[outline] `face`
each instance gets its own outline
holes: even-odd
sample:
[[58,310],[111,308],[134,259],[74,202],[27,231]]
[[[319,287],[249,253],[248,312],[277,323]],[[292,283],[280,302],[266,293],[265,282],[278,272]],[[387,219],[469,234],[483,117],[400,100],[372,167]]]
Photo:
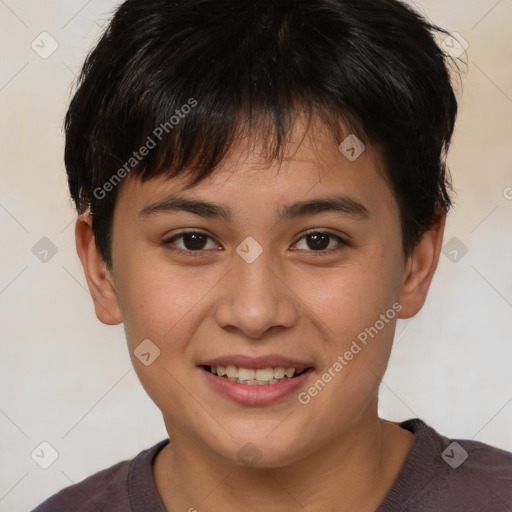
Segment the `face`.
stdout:
[[[256,154],[241,144],[208,179],[190,189],[183,180],[157,178],[144,183],[130,178],[121,186],[114,214],[111,279],[116,301],[124,324],[133,365],[146,391],[162,412],[170,437],[203,453],[239,462],[247,456],[257,458],[262,466],[277,467],[296,462],[348,434],[376,414],[376,392],[387,364],[408,268],[401,250],[400,218],[396,200],[378,168],[378,157],[369,146],[354,162],[347,159],[327,137],[297,137],[289,144],[293,154],[279,166],[264,167]],[[198,204],[178,202],[177,198],[216,204],[217,208]],[[213,372],[229,371],[232,381]]]

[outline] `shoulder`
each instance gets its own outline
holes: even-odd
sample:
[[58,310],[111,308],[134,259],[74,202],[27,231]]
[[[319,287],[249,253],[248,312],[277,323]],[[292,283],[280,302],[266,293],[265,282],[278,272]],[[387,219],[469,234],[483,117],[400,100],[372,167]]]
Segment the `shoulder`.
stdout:
[[388,498],[400,507],[393,510],[411,511],[416,510],[442,512],[473,511],[486,512],[512,509],[512,453],[477,441],[465,439],[452,439],[442,435],[419,419],[414,419],[401,423],[401,427],[411,431],[415,437],[411,450]]
[[33,512],[58,512],[68,510],[72,510],[76,512],[91,512],[99,509],[98,505],[109,503],[112,511],[131,510],[126,507],[128,500],[127,478],[132,460],[125,460],[92,475],[78,483],[67,487],[58,492],[39,505]]
[[[131,500],[131,495],[134,478],[133,474],[137,466],[138,474],[145,470],[151,476],[151,461],[159,450],[170,441],[164,440],[150,448],[142,451],[133,459],[121,461],[110,467],[97,472],[78,483],[67,487],[58,492],[39,505],[31,512],[99,512],[103,511],[114,512],[128,512],[132,511]],[[136,483],[144,484],[144,480],[137,474]]]
[[425,449],[425,454],[438,469],[443,468],[443,473],[464,481],[474,478],[490,480],[512,479],[512,453],[484,443],[468,439],[455,439],[444,436],[420,420],[409,420],[406,424],[410,422],[417,423],[416,432],[426,440],[422,445]]

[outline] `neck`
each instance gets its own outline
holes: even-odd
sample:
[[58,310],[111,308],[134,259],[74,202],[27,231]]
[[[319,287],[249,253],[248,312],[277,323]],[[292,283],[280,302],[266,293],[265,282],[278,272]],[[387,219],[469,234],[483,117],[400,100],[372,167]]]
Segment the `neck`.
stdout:
[[377,418],[376,406],[339,438],[329,441],[319,450],[291,465],[277,468],[246,468],[212,454],[208,456],[189,439],[173,436],[173,441],[160,452],[155,462],[153,470],[156,486],[168,511],[189,510],[207,511],[222,510],[229,512],[239,510],[277,512],[300,510],[329,510],[371,512],[376,510],[392,486],[411,447],[413,435],[390,422]]

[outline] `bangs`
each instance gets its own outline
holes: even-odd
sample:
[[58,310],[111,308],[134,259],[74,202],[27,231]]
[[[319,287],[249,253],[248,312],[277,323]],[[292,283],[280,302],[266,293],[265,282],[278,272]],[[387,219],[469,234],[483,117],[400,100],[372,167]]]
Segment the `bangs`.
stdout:
[[[281,163],[287,156],[286,150],[289,142],[297,142],[291,138],[298,123],[305,126],[302,135],[302,140],[308,133],[315,139],[316,130],[322,127],[321,136],[328,137],[335,149],[348,134],[356,134],[361,141],[366,137],[355,122],[347,120],[347,114],[333,114],[333,110],[321,105],[301,104],[284,111],[277,104],[266,109],[249,104],[234,111],[208,109],[203,111],[197,101],[196,111],[190,113],[178,123],[174,124],[176,113],[158,124],[159,117],[155,123],[146,127],[135,147],[148,147],[147,156],[138,164],[132,157],[133,170],[132,175],[143,182],[156,177],[174,178],[179,177],[186,179],[187,187],[193,187],[208,177],[214,170],[220,166],[233,147],[242,141],[249,146],[250,152],[256,152],[263,166],[269,166],[276,162]],[[211,122],[212,117],[216,123]]]
[[[267,162],[283,160],[286,143],[300,115],[309,127],[314,116],[322,121],[336,146],[351,132],[363,140],[365,136],[358,115],[347,105],[354,104],[354,83],[350,84],[339,66],[339,77],[330,76],[337,63],[322,63],[317,45],[301,43],[305,34],[297,34],[290,23],[269,15],[275,27],[261,27],[254,32],[238,31],[234,37],[234,30],[215,33],[215,41],[210,41],[200,29],[194,35],[184,34],[169,25],[160,27],[151,34],[151,45],[132,44],[123,50],[123,57],[113,63],[104,76],[80,89],[101,101],[90,114],[103,122],[81,123],[84,128],[91,127],[91,133],[87,136],[90,146],[89,159],[93,188],[101,187],[115,176],[130,174],[144,181],[157,176],[174,177],[187,175],[191,186],[203,180],[222,162],[235,141],[257,135],[261,157]],[[81,76],[82,85],[87,82],[94,62],[93,53],[87,61]],[[309,41],[313,37],[322,40],[320,32],[309,34]],[[84,209],[88,206],[87,198],[83,196],[81,204]],[[112,200],[116,193],[113,189],[109,194]],[[137,73],[128,72],[128,67]]]

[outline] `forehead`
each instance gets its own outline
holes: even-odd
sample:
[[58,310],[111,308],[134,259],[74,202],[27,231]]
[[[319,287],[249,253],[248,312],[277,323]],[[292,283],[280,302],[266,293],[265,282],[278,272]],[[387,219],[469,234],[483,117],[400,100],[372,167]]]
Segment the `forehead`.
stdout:
[[361,214],[384,208],[397,207],[393,195],[388,185],[379,151],[370,144],[364,144],[353,134],[345,135],[343,141],[338,141],[319,124],[306,128],[298,122],[284,147],[283,160],[269,160],[257,135],[236,141],[225,158],[207,178],[191,188],[189,175],[174,177],[158,176],[144,182],[130,175],[122,185],[117,202],[123,211],[139,217],[156,210],[154,205],[173,202],[175,212],[194,199],[209,199],[210,206],[196,204],[196,210],[203,208],[204,216],[216,216],[232,222],[237,212],[249,217],[271,211],[278,217],[291,217],[292,210],[286,206],[300,201],[328,195],[332,198],[342,196],[346,199],[340,207]]

